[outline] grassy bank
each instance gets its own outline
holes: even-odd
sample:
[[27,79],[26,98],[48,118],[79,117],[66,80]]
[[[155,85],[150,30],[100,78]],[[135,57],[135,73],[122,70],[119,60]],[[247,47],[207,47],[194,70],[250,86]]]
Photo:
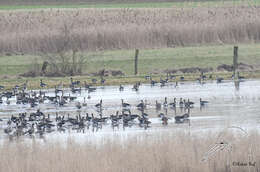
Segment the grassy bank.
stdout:
[[[138,68],[139,74],[134,77],[134,58],[135,50],[122,50],[98,52],[83,54],[86,62],[83,67],[83,76],[76,76],[75,79],[91,82],[92,78],[100,79],[90,74],[100,71],[101,69],[112,70],[120,70],[126,75],[122,76],[111,76],[107,77],[106,85],[131,84],[140,81],[145,82],[149,82],[144,79],[144,76],[149,74],[153,75],[155,80],[159,81],[161,77],[165,78],[167,69],[168,71],[184,68],[190,68],[194,67],[205,68],[213,68],[212,72],[207,73],[207,75],[212,74],[214,79],[217,76],[221,76],[229,80],[232,74],[233,73],[224,71],[217,71],[217,66],[224,64],[232,65],[233,61],[233,45],[222,45],[218,46],[185,47],[172,48],[140,50]],[[69,85],[69,77],[65,78],[62,77],[58,78],[53,77],[49,78],[42,77],[28,78],[19,77],[19,74],[24,73],[33,68],[34,63],[42,64],[43,58],[39,56],[18,55],[20,56],[0,56],[0,76],[1,80],[0,85],[4,85],[8,87],[11,87],[17,84],[20,84],[28,80],[31,88],[39,88],[39,80],[42,79],[51,87],[52,87],[62,81],[65,85]],[[260,64],[260,44],[239,44],[239,63],[242,63],[252,65],[255,69],[245,71],[240,73],[248,78],[259,78],[260,76],[259,68]],[[176,76],[185,76],[185,80],[195,80],[199,77],[199,73],[188,73],[176,72]]]
[[[225,64],[231,65],[233,62],[233,45],[220,45],[216,46],[209,46],[187,47],[182,47],[159,49],[140,49],[139,56],[138,70],[140,75],[146,75],[150,73],[158,74],[163,73],[167,70],[192,67],[211,68],[216,69],[218,65]],[[127,76],[134,74],[134,60],[135,50],[117,50],[113,51],[94,52],[83,54],[86,62],[82,72],[88,74],[93,72],[97,72],[102,69],[113,69],[120,70]],[[33,63],[37,63],[42,64],[44,57],[32,55],[17,55],[8,56],[4,55],[0,57],[0,75],[15,76],[15,75],[25,73]],[[239,54],[239,62],[245,63],[251,65],[260,66],[260,44],[240,44],[238,52]]]
[[[36,77],[32,78],[14,77],[2,77],[0,84],[4,86],[6,90],[12,90],[12,88],[16,85],[20,85],[28,81],[28,89],[40,89],[40,80],[42,79],[44,83],[48,84],[46,88],[53,88],[59,84],[62,83],[62,84],[65,88],[69,87],[71,83],[70,81],[70,77]],[[114,77],[107,77],[105,78],[106,80],[105,84],[101,84],[100,82],[100,78],[99,77],[87,76],[73,76],[74,80],[79,80],[81,83],[81,87],[84,87],[84,80],[88,83],[92,83],[92,79],[98,79],[97,83],[92,85],[100,86],[100,85],[118,85],[123,84],[127,85],[130,84],[134,84],[138,82],[145,83],[150,83],[150,81],[146,80],[144,76],[139,75],[137,76]],[[193,74],[189,73],[191,74],[177,74],[177,79],[170,79],[169,82],[181,81],[180,80],[181,75],[185,78],[184,81],[196,81],[197,83],[197,78],[199,78],[200,74],[198,73]],[[225,79],[226,80],[231,80],[232,72],[212,72],[212,79],[208,79],[206,80],[216,82],[216,77],[221,77]],[[260,70],[253,72],[240,72],[241,75],[248,79],[260,79]],[[159,82],[160,78],[164,79],[166,78],[166,74],[163,74],[159,75],[152,75],[153,80]],[[208,78],[211,73],[208,73],[207,76]]]
[[[136,136],[128,139],[125,143],[117,142],[117,138],[113,141],[105,139],[98,145],[89,142],[77,143],[73,138],[69,139],[65,142],[45,140],[41,145],[36,140],[30,144],[19,141],[15,142],[6,142],[0,145],[0,151],[1,155],[0,168],[2,171],[9,172],[24,171],[31,172],[36,171],[40,172],[53,171],[57,172],[61,171],[68,172],[75,171],[79,172],[88,171],[120,172],[125,171],[173,171],[182,171],[205,172],[211,171],[215,172],[220,171],[226,172],[233,171],[239,172],[246,171],[258,171],[260,167],[260,161],[259,157],[260,151],[258,144],[260,140],[259,134],[255,132],[245,136],[242,134],[237,136],[229,132],[225,133],[220,139],[216,133],[203,133],[205,137],[196,134],[190,135],[181,131],[176,134],[170,133],[163,133],[155,135]],[[222,141],[232,145],[232,149],[226,149],[215,152],[209,161],[201,162],[206,152],[217,143]],[[238,166],[232,163],[237,162],[250,163],[255,163],[255,166]]]

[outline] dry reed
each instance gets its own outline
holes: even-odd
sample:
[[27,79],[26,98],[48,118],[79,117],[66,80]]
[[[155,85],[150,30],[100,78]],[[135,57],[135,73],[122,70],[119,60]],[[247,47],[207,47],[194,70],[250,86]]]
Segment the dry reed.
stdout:
[[88,51],[110,49],[154,48],[209,44],[242,43],[260,42],[260,12],[259,8],[251,7],[242,7],[210,8],[198,7],[193,9],[183,9],[179,8],[165,9],[80,9],[74,10],[70,9],[59,9],[26,11],[9,11],[1,12],[0,19],[0,53],[22,53],[57,52],[65,46],[68,51],[76,48],[83,51]]
[[[68,139],[67,143],[55,142],[47,142],[40,144],[35,140],[30,144],[18,141],[14,142],[6,142],[0,146],[0,171],[11,172],[22,171],[31,172],[52,172],[93,171],[111,172],[122,171],[179,171],[205,172],[212,171],[238,171],[259,171],[260,163],[260,152],[259,145],[260,137],[259,133],[254,132],[247,136],[240,135],[236,136],[230,133],[227,134],[228,141],[232,142],[232,151],[218,151],[209,161],[203,162],[201,160],[204,154],[210,147],[216,143],[217,134],[212,133],[208,133],[203,136],[194,134],[190,136],[182,132],[175,134],[159,134],[154,137],[133,137],[121,143],[115,141],[107,140],[102,144],[95,144],[88,142],[82,143],[78,143],[72,139]],[[233,164],[233,162],[253,163],[256,162],[255,166],[238,166]],[[249,159],[250,147],[252,151],[250,159]]]
[[[133,0],[97,0],[72,0],[54,0],[56,1],[50,0],[36,0],[38,1],[32,0],[1,0],[0,3],[2,5],[33,5],[44,5],[48,4],[55,5],[73,4],[77,4],[96,3],[124,3],[149,2],[204,2],[202,1],[207,2],[208,0],[169,0],[137,0],[139,1]],[[227,0],[210,0],[213,1],[229,1]]]

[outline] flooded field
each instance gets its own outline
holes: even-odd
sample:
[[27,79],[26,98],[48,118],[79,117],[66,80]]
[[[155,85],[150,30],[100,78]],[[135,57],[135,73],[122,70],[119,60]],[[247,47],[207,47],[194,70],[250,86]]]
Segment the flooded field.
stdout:
[[[259,129],[260,123],[260,80],[247,80],[242,82],[236,83],[232,81],[227,81],[218,84],[214,81],[201,84],[196,82],[187,82],[179,83],[177,87],[174,83],[168,83],[164,86],[145,84],[140,85],[139,90],[135,92],[132,85],[125,85],[123,91],[119,91],[119,86],[109,86],[97,87],[95,91],[91,92],[84,89],[74,94],[68,89],[64,89],[63,96],[69,96],[76,97],[76,99],[62,106],[47,100],[32,108],[29,104],[16,104],[17,100],[16,96],[9,99],[2,98],[3,102],[0,106],[0,131],[0,138],[7,138],[7,134],[3,132],[7,126],[7,122],[12,115],[16,116],[20,113],[35,113],[38,109],[46,115],[50,113],[50,119],[55,123],[56,114],[67,117],[68,115],[74,118],[79,115],[85,117],[87,113],[97,118],[102,114],[101,117],[108,117],[106,121],[102,122],[101,126],[94,128],[92,125],[84,124],[84,129],[76,127],[72,125],[67,126],[61,130],[56,126],[43,136],[64,139],[70,135],[86,139],[85,135],[103,139],[108,135],[120,136],[126,138],[139,133],[152,134],[158,132],[173,131],[184,130],[188,132],[201,132],[211,130],[221,130],[228,127],[235,126],[245,129]],[[120,121],[117,126],[112,127],[111,115],[116,115],[117,110],[119,115],[126,112],[140,116],[144,113],[148,115],[147,118],[151,122],[148,127],[140,127],[137,118],[130,124],[124,126]],[[181,99],[195,103],[189,108],[181,108],[179,103]],[[189,112],[189,116],[185,121],[177,122],[175,117]],[[44,96],[55,96],[54,90],[40,90],[46,92]],[[168,119],[167,125],[163,125],[162,118],[157,116],[161,113]],[[142,110],[136,107],[143,99],[145,106]],[[201,106],[200,99],[210,102],[204,106]],[[102,98],[102,108],[97,108],[96,105]],[[125,103],[130,103],[129,107],[122,107],[122,98]],[[174,100],[176,97],[176,108],[170,105]],[[162,105],[159,109],[156,105],[156,101]],[[165,97],[167,97],[167,104],[165,104]],[[80,104],[80,109],[76,106]],[[61,92],[57,94],[61,96]]]

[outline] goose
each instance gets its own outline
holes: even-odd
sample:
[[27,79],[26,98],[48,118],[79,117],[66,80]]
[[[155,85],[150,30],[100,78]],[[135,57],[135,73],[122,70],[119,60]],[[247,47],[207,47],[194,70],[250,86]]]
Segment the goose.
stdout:
[[136,91],[140,90],[139,89],[139,85],[137,83],[135,84],[134,84],[132,89]]
[[216,79],[218,84],[219,83],[223,83],[221,82],[225,79],[224,78],[218,77]]
[[136,107],[139,109],[143,110],[145,107],[144,101],[142,100],[141,99],[141,103],[139,103]]
[[71,85],[73,86],[81,84],[80,83],[80,81],[73,81],[73,78],[71,76],[70,81],[71,79]]
[[166,96],[163,104],[165,108],[166,107],[168,106],[167,97]]
[[92,81],[93,84],[96,84],[97,80],[98,79],[93,78]]
[[132,114],[131,111],[129,115],[132,121],[133,120],[134,120],[140,116],[136,114]]
[[42,78],[40,81],[40,87],[42,87],[42,88],[47,86],[47,84],[43,83]]
[[163,123],[161,124],[166,125],[168,125],[168,120],[171,118],[169,118],[164,115],[163,115],[161,119]]
[[174,98],[174,102],[168,104],[172,107],[175,108],[176,108],[176,98]]
[[59,105],[61,106],[63,106],[68,103],[66,102],[64,97],[62,95],[59,100]]
[[181,97],[180,100],[179,104],[180,108],[183,108],[184,104],[183,99]]
[[41,109],[37,109],[36,113],[34,114],[37,116],[43,116],[45,114],[39,110]]
[[15,85],[13,89],[16,90],[17,90],[21,87],[19,85]]
[[202,78],[199,78],[195,79],[199,82],[198,83],[202,84],[201,79]]
[[4,131],[6,134],[10,134],[12,131],[12,127],[8,126],[10,127],[5,128]]
[[200,77],[203,81],[204,80],[207,78],[206,74],[205,76],[203,72],[201,72]]
[[63,119],[61,119],[57,124],[58,127],[60,128],[64,127],[62,126],[67,122]]
[[8,105],[10,105],[10,101],[9,98],[7,98],[6,103]]
[[100,108],[102,107],[102,100],[101,98],[100,103],[96,104],[95,107]]
[[150,82],[151,86],[154,86],[157,82],[151,79]]
[[130,104],[126,103],[125,104],[123,99],[121,99],[122,105],[122,107],[130,107]]
[[118,112],[117,110],[116,115],[110,115],[110,118],[113,123],[113,121],[117,121],[122,118],[119,117],[119,110]]
[[149,80],[151,77],[151,75],[146,75],[145,78],[145,80]]
[[27,132],[26,130],[25,134],[29,133],[27,134],[32,135],[34,132],[35,131],[34,126],[35,125],[34,122],[31,126],[31,127]]
[[148,125],[152,123],[147,119],[147,118],[142,115],[142,117],[139,116],[138,118],[139,122],[139,126],[142,127],[144,127],[146,129],[151,126]]
[[79,93],[81,92],[81,87],[79,88],[75,88],[74,85],[71,89],[72,93],[80,92]]
[[38,105],[34,99],[32,99],[32,101],[30,103],[31,108],[33,108],[37,106]]
[[[52,102],[57,98],[57,96],[53,97],[49,96],[46,96],[47,99]],[[65,95],[64,98],[66,99]]]
[[123,91],[124,89],[124,88],[120,83],[119,90],[119,91]]
[[0,90],[4,89],[5,87],[1,85],[0,86]]
[[156,110],[160,110],[161,108],[161,103],[158,103],[157,99],[156,102]]
[[170,74],[170,79],[176,79],[176,76],[172,74]]
[[163,123],[163,125],[168,125],[168,121],[170,118],[165,115],[167,115],[167,111],[166,110],[166,114],[162,113],[159,114],[158,117],[161,118],[161,119]]
[[189,118],[189,113],[185,113],[185,114],[179,116],[175,116],[175,121],[176,123],[180,123],[184,122],[184,120]]
[[148,118],[148,114],[143,112],[142,111],[142,116],[146,118]]
[[115,118],[111,120],[111,125],[113,129],[113,131],[115,127],[119,128],[119,123],[117,118]]
[[188,120],[190,119],[188,119],[190,116],[190,109],[188,109],[188,112],[184,114],[179,116],[175,116],[175,123],[183,123]]
[[192,108],[194,104],[194,102],[191,102],[188,98],[187,102],[183,103],[185,104],[185,108]]
[[80,102],[77,102],[76,105],[77,108],[80,109],[82,108],[80,107],[82,107]]
[[176,81],[175,84],[175,88],[178,87],[178,81]]
[[85,116],[86,121],[90,122],[92,120],[92,116],[91,118],[87,112],[86,114],[86,118]]
[[104,84],[106,80],[102,77],[101,78],[100,84],[101,82],[102,86]]
[[59,92],[63,92],[63,90],[57,88],[57,86],[55,86],[55,94],[58,94]]
[[204,106],[210,102],[207,101],[203,101],[201,97],[200,100],[200,106]]
[[161,87],[166,86],[164,85],[168,82],[168,78],[164,80],[161,78],[160,79]]
[[86,97],[84,97],[84,103],[83,101],[82,106],[85,106],[83,107],[87,106],[86,99]]
[[165,82],[162,82],[160,86],[160,87],[164,87],[165,86]]
[[86,81],[84,81],[84,85],[85,89],[88,89],[90,87],[89,83],[88,85]]
[[96,88],[90,87],[88,89],[88,93],[90,93],[96,91]]
[[74,97],[69,94],[69,98],[68,96],[69,101],[73,101],[78,98],[76,97]]
[[56,115],[55,120],[57,122],[61,120],[62,119],[61,116],[60,117],[56,111]]
[[102,113],[99,114],[100,118],[99,116],[99,122],[105,123],[109,118],[110,117],[103,117]]
[[27,89],[28,80],[23,84],[22,85],[23,89],[22,87],[23,91]]
[[162,118],[164,115],[164,113],[161,113],[157,115],[159,116],[157,117]]

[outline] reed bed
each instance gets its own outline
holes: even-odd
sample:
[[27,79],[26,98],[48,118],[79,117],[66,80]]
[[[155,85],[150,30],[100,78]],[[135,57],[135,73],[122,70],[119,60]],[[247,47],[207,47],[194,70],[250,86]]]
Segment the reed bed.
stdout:
[[23,54],[48,53],[54,53],[74,49],[84,51],[93,51],[113,49],[154,48],[184,46],[217,44],[240,43],[252,43],[259,42],[260,38],[260,11],[258,7],[240,6],[242,7],[203,8],[205,7],[187,8],[149,9],[57,9],[43,10],[21,11],[2,11],[0,17],[0,53]]
[[[190,134],[183,132],[177,132],[177,134],[168,133],[155,135],[154,137],[144,136],[140,138],[140,136],[132,137],[122,142],[118,142],[115,140],[108,139],[101,143],[91,143],[89,142],[79,143],[72,138],[68,139],[67,142],[53,141],[47,141],[43,143],[38,143],[38,141],[32,141],[31,145],[28,142],[16,141],[11,142],[7,141],[0,145],[0,170],[7,172],[26,171],[49,172],[56,171],[68,172],[75,171],[79,172],[92,171],[114,172],[133,171],[190,171],[197,172],[220,171],[224,172],[229,171],[259,171],[260,163],[260,151],[259,147],[260,135],[256,132],[252,132],[249,136],[226,133],[224,138],[233,145],[230,151],[224,150],[217,152],[207,161],[201,161],[205,153],[218,141],[219,135],[215,133],[203,133],[206,135]],[[238,166],[232,162],[248,163],[248,166]],[[256,165],[249,166],[249,162]]]
[[[36,0],[38,1],[32,0],[1,0],[1,2],[0,3],[6,5],[15,5],[19,4],[21,5],[28,4],[30,5],[35,4],[39,5],[54,4],[76,4],[97,3],[132,3],[149,2],[207,2],[208,0],[170,0],[137,0],[139,1],[133,0],[98,0],[100,1],[94,0],[58,0],[52,1],[54,0]],[[210,0],[213,1],[217,2],[224,1],[229,1],[227,0]]]

